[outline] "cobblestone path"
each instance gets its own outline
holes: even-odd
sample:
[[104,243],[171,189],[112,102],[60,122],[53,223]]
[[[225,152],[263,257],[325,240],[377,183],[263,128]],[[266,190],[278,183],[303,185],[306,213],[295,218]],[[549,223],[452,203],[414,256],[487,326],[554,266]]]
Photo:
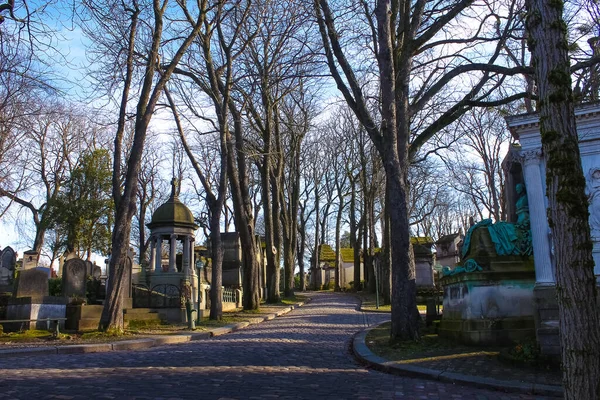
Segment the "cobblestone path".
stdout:
[[199,399],[477,399],[531,399],[539,397],[491,391],[438,382],[389,375],[367,369],[356,363],[349,351],[350,339],[355,332],[390,317],[384,314],[362,313],[355,310],[359,302],[353,296],[333,293],[311,293],[312,301],[284,316],[218,338],[144,350],[88,354],[14,357],[0,360],[0,399]]

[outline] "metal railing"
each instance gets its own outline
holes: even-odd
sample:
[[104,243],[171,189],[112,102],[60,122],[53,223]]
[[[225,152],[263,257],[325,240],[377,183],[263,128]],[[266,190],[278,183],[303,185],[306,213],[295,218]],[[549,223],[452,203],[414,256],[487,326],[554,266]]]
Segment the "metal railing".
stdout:
[[65,321],[68,319],[66,318],[48,317],[50,318],[32,319],[24,319],[4,320],[0,320],[0,324],[10,323],[14,323],[41,322],[46,322],[46,327],[48,331],[50,331],[51,323],[58,325],[59,321]]
[[134,308],[178,308],[182,307],[181,296],[181,291],[178,286],[170,284],[158,284],[150,288],[144,285],[133,285],[133,304]]
[[225,302],[236,303],[236,293],[234,289],[226,288],[224,288],[222,292],[222,301]]

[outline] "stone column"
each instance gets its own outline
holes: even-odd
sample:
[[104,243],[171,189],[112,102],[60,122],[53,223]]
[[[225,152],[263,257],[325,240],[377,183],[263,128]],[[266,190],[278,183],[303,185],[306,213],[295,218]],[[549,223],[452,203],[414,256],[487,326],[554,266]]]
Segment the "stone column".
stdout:
[[183,242],[182,266],[182,267],[184,274],[184,276],[187,278],[191,277],[190,268],[190,236],[186,235]]
[[157,272],[162,272],[162,239],[160,235],[156,235],[155,250],[155,262],[154,271]]
[[541,149],[520,152],[523,160],[525,182],[529,207],[532,241],[534,252],[534,261],[536,276],[536,286],[540,285],[545,286],[553,286],[555,282],[552,266],[549,233],[549,228],[547,220],[545,196],[542,184],[542,177],[540,169],[540,164],[542,153]]
[[155,248],[156,240],[154,236],[153,235],[150,239],[150,254],[148,267],[148,271],[154,270],[156,265],[155,258]]
[[193,303],[194,303],[196,310],[200,311],[198,300],[199,289],[198,278],[196,271],[195,263],[194,246],[195,240],[193,236],[190,239],[190,258],[189,265],[191,273],[190,274],[190,278],[191,282]]
[[176,243],[177,235],[171,233],[170,240],[169,262],[169,267],[168,272],[176,272]]
[[196,272],[195,259],[195,241],[194,237],[190,237],[190,260],[189,264],[191,269],[191,276],[196,276]]

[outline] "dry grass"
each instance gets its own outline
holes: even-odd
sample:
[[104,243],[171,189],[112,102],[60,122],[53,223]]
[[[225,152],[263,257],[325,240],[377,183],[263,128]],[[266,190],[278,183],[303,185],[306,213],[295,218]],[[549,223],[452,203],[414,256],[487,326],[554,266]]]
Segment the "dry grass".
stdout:
[[[58,337],[54,337],[52,332],[41,330],[30,330],[19,332],[0,334],[0,347],[24,347],[103,343],[123,340],[138,339],[156,335],[169,335],[191,333],[186,324],[163,324],[152,321],[130,321],[130,327],[123,332],[108,332],[90,331],[61,333]],[[256,318],[261,318],[297,303],[309,300],[306,296],[299,295],[292,298],[286,298],[277,304],[262,304],[260,309],[249,311],[235,310],[224,312],[221,320],[217,321],[203,318],[196,328],[196,332],[208,331],[213,328],[244,322],[256,322]]]
[[497,349],[483,348],[467,346],[461,345],[441,338],[433,332],[433,328],[421,327],[421,340],[417,342],[413,341],[390,341],[390,322],[381,325],[370,331],[366,338],[366,343],[370,350],[375,354],[391,361],[407,362],[430,361],[447,357],[455,358],[472,356],[474,353],[492,355],[498,355]]

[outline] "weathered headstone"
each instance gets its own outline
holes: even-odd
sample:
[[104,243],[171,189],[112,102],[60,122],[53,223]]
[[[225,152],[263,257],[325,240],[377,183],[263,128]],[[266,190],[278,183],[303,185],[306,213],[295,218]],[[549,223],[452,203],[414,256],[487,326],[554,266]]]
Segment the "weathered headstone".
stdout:
[[102,272],[101,267],[99,266],[94,264],[93,269],[92,275],[94,279],[95,279],[99,280],[101,276]]
[[86,294],[87,267],[85,262],[80,259],[74,258],[66,261],[63,267],[62,286],[62,292],[63,296],[70,297],[76,296],[84,298]]
[[87,260],[85,261],[86,269],[86,276],[91,276],[93,275],[93,271],[94,265],[91,261]]
[[48,276],[48,272],[40,269],[29,269],[20,271],[16,283],[13,293],[13,297],[19,298],[26,297],[38,298],[49,295]]
[[14,277],[14,273],[16,262],[16,254],[11,247],[6,247],[0,254],[0,291],[12,291],[11,287],[13,283]]

